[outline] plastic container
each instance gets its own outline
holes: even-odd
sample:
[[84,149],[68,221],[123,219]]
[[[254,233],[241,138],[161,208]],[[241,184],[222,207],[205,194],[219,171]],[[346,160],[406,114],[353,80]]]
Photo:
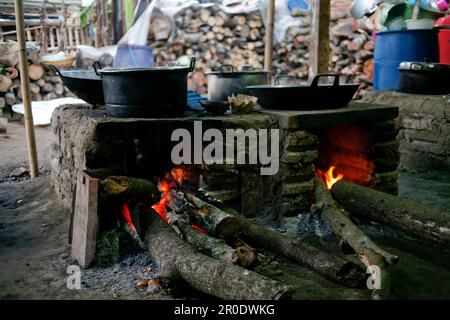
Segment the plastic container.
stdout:
[[435,20],[433,19],[419,19],[415,20],[411,19],[405,21],[408,30],[425,29],[432,29],[435,22]]
[[153,67],[154,65],[152,50],[151,46],[129,45],[118,45],[115,57],[113,63],[113,68],[140,68]]
[[441,64],[450,64],[450,14],[436,21],[435,27],[439,30],[438,36],[439,46],[439,60]]
[[410,30],[388,31],[377,33],[377,40],[375,44],[374,61],[374,91],[386,91],[399,89],[400,75],[398,68],[400,63],[404,61],[431,62],[439,62],[439,55],[437,30],[432,29],[428,30]]

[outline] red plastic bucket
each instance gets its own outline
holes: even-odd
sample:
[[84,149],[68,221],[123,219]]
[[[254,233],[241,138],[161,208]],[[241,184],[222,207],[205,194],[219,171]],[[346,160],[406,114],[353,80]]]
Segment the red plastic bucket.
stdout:
[[440,63],[443,64],[450,64],[450,27],[448,28],[441,28],[439,31],[438,35],[439,43]]

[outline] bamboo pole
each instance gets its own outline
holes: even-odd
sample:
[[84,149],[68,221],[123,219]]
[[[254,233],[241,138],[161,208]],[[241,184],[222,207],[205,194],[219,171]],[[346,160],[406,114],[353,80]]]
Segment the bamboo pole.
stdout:
[[33,124],[33,118],[31,106],[30,85],[29,80],[27,59],[26,56],[26,46],[24,25],[23,0],[14,0],[15,4],[15,12],[17,36],[19,47],[19,66],[21,81],[21,87],[23,96],[25,124],[26,130],[28,150],[28,155],[30,166],[30,175],[32,179],[38,176],[38,163],[35,136]]
[[312,19],[311,41],[309,75],[310,81],[312,81],[315,76],[320,73],[328,73],[329,65],[330,43],[330,14],[331,6],[329,0],[318,0],[313,2],[312,7],[313,12]]
[[266,26],[265,45],[264,66],[264,70],[271,71],[272,69],[273,60],[272,62],[273,55],[273,40],[274,26],[275,4],[275,0],[269,0],[267,9],[266,18]]

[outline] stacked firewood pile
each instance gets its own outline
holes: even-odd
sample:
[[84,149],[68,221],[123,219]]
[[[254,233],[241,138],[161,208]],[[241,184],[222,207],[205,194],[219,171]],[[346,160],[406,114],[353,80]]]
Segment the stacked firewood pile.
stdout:
[[[2,55],[0,63],[0,116],[12,117],[11,105],[22,103],[22,97],[21,85],[18,62],[17,50],[12,46],[7,45],[0,48]],[[41,64],[39,56],[35,53],[28,54],[28,69],[30,80],[30,88],[32,101],[50,100],[72,95],[63,84],[59,76],[55,75],[52,71]]]
[[[196,70],[190,80],[190,88],[201,93],[207,92],[207,79],[203,73],[215,69],[222,64],[231,64],[239,71],[246,63],[256,69],[263,69],[264,43],[265,30],[261,14],[257,12],[228,16],[216,7],[208,8],[188,8],[178,13],[174,18],[175,29],[172,33],[171,41],[167,41],[171,31],[160,17],[154,18],[151,25],[150,41],[154,47],[154,54],[157,65],[162,65],[182,55],[195,55],[198,59]],[[356,21],[350,17],[348,12],[351,1],[347,0],[336,0],[332,2],[331,25],[331,52],[330,57],[331,71],[343,74],[345,82],[361,83],[361,88],[356,97],[360,98],[365,92],[371,88],[373,71],[373,44],[370,34],[370,30],[365,26],[358,25]],[[311,12],[300,11],[296,14],[299,20],[299,26],[289,29],[284,41],[274,46],[273,74],[288,74],[297,76],[301,82],[307,82],[308,78],[309,49],[311,26]]]

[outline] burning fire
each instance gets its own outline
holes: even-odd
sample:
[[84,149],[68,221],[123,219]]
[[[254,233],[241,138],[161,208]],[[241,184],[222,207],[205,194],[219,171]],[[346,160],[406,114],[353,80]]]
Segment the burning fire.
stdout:
[[127,203],[124,203],[122,207],[122,213],[123,217],[130,227],[133,233],[136,234],[137,232],[135,227],[132,221],[131,216],[129,209],[129,207]]
[[169,220],[167,217],[167,211],[166,207],[168,206],[169,192],[171,189],[171,187],[167,181],[163,180],[159,183],[158,187],[159,191],[163,192],[162,193],[162,196],[159,203],[153,205],[152,208],[154,210],[165,220],[163,221],[169,222]]
[[318,171],[318,176],[322,178],[326,183],[328,189],[331,190],[331,189],[335,183],[336,183],[344,178],[344,175],[342,174],[338,174],[335,176],[334,174],[335,166],[330,166],[330,167],[326,172],[319,170]]

